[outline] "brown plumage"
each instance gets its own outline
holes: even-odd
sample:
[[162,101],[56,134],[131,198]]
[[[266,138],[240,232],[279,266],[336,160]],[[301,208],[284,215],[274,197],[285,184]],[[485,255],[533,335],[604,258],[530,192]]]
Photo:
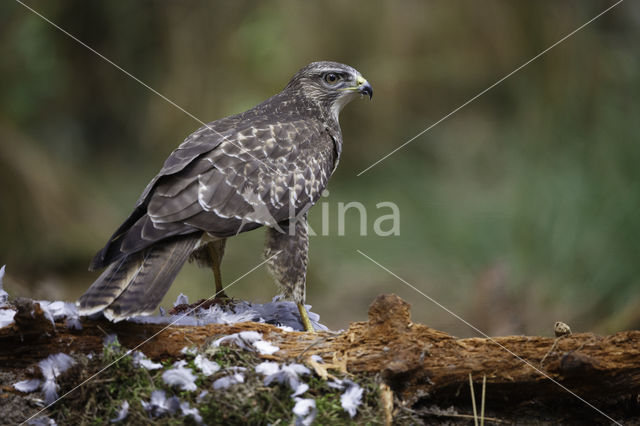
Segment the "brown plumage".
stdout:
[[216,273],[216,289],[221,290],[219,267],[226,238],[264,225],[269,228],[265,255],[279,254],[268,263],[285,297],[301,305],[304,301],[308,245],[306,212],[319,198],[338,162],[342,147],[338,115],[344,105],[361,94],[372,95],[371,87],[354,68],[334,62],[314,62],[296,73],[284,90],[248,111],[212,122],[194,132],[171,154],[158,174],[147,186],[130,215],[93,259],[89,269],[107,268],[78,301],[81,314],[87,315],[102,311],[114,321],[153,312],[185,262],[190,256],[201,264],[213,266]]

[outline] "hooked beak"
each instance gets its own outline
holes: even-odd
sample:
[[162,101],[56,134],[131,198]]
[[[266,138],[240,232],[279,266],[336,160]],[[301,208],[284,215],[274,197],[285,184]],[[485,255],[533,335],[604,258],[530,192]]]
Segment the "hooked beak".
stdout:
[[372,99],[373,91],[372,87],[366,79],[365,79],[361,76],[360,75],[357,79],[357,89],[360,94],[364,95],[368,95],[370,99]]

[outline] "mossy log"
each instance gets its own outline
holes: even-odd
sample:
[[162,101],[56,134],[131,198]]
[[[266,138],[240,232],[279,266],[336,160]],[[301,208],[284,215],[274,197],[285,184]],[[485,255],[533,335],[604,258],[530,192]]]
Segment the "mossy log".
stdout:
[[262,332],[265,339],[279,346],[279,351],[263,358],[281,361],[297,360],[311,364],[310,355],[319,355],[326,362],[315,371],[338,369],[354,374],[363,373],[377,374],[394,393],[396,410],[403,409],[437,417],[447,415],[433,407],[471,405],[469,374],[473,379],[478,396],[480,392],[480,384],[485,376],[488,413],[496,417],[535,412],[539,418],[545,417],[541,413],[569,419],[578,414],[583,418],[611,423],[599,410],[616,419],[639,419],[640,412],[640,331],[626,331],[607,336],[582,333],[560,337],[514,336],[487,338],[459,338],[411,321],[409,304],[394,295],[381,295],[371,304],[368,322],[353,322],[348,329],[340,333],[322,332],[315,334],[285,331],[273,325],[249,322],[230,325],[172,326],[126,322],[112,323],[106,320],[82,319],[82,330],[69,330],[62,323],[54,325],[44,317],[38,303],[20,298],[15,303],[18,309],[13,325],[0,330],[0,365],[9,369],[22,369],[53,353],[88,353],[102,351],[105,334],[115,333],[123,346],[140,350],[154,360],[180,356],[180,351],[186,346],[201,345],[216,337],[247,330]]

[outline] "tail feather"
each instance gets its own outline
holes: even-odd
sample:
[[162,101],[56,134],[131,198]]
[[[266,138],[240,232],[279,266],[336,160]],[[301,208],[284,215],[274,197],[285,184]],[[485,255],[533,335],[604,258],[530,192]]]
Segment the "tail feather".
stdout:
[[135,253],[110,264],[89,288],[80,298],[78,302],[79,314],[85,316],[100,312],[106,308],[126,289],[128,285],[139,272],[141,268],[143,258],[142,253]]
[[168,241],[160,242],[141,252],[133,253],[111,264],[107,268],[78,301],[80,315],[89,315],[103,311],[106,317],[114,321],[126,319],[132,316],[150,314],[155,310],[168,290],[176,276],[196,245],[198,237],[190,236]]

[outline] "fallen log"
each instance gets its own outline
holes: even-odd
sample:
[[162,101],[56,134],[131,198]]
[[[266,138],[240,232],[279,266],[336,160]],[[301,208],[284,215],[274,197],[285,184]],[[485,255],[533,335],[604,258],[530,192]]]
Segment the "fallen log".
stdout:
[[535,418],[587,419],[609,423],[608,416],[618,419],[638,419],[640,415],[640,331],[626,331],[602,337],[591,333],[571,334],[559,337],[516,336],[459,339],[445,333],[411,321],[409,304],[394,295],[381,295],[371,304],[368,322],[356,322],[343,332],[320,332],[315,334],[285,331],[273,325],[249,322],[230,325],[216,324],[201,326],[169,326],[128,322],[112,323],[104,319],[95,320],[82,318],[80,330],[67,329],[61,322],[53,324],[45,318],[37,302],[21,298],[14,302],[18,310],[13,324],[0,330],[0,370],[21,370],[53,353],[89,353],[102,351],[105,334],[116,334],[123,347],[138,349],[154,360],[178,357],[185,346],[202,345],[220,336],[249,330],[261,332],[266,339],[281,349],[262,358],[282,361],[294,359],[311,364],[310,355],[319,355],[325,361],[324,368],[335,368],[354,374],[377,374],[394,393],[396,410],[408,410],[425,418],[447,416],[443,408],[470,404],[469,374],[479,390],[479,384],[485,377],[488,414],[495,417],[515,419],[536,412]]

